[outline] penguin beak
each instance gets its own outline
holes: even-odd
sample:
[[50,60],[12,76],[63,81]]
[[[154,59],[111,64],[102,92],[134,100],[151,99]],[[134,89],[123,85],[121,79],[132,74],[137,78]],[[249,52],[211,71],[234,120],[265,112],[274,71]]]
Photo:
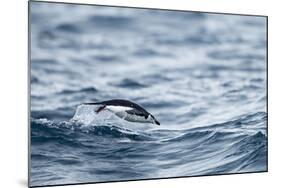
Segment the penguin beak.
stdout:
[[160,122],[155,119],[154,118],[154,123],[158,125],[160,125]]

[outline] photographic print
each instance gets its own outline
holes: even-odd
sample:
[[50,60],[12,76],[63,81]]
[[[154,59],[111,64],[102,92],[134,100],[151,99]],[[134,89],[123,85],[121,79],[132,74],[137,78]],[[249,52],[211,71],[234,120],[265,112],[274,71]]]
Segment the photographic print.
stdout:
[[261,172],[267,172],[267,16],[245,15],[121,7],[29,1],[29,40],[30,120],[29,135],[30,139],[29,154],[29,185],[33,187],[42,186],[78,184],[183,177]]

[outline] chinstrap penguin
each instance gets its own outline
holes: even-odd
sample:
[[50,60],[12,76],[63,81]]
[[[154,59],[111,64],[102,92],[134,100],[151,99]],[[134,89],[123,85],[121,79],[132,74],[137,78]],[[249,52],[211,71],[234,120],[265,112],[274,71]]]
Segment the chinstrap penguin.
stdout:
[[114,99],[112,100],[104,101],[100,102],[86,103],[82,103],[85,105],[98,105],[100,106],[96,109],[96,113],[99,113],[104,110],[107,110],[113,113],[117,116],[123,119],[131,122],[150,123],[158,125],[160,125],[160,123],[151,113],[147,112],[144,108],[137,104],[128,100],[118,99]]

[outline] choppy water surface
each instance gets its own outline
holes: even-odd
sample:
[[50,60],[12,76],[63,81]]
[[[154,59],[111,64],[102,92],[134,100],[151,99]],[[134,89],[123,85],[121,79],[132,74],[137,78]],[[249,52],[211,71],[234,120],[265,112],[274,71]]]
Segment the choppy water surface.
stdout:
[[[265,171],[267,167],[266,56],[266,18],[260,17],[151,10],[40,3],[32,2],[31,9],[31,186],[69,183],[96,182],[152,178],[219,174],[243,172]],[[91,107],[79,105],[84,102],[108,100],[115,98],[129,99],[143,106],[161,122],[161,126],[127,122],[107,112],[96,115]]]

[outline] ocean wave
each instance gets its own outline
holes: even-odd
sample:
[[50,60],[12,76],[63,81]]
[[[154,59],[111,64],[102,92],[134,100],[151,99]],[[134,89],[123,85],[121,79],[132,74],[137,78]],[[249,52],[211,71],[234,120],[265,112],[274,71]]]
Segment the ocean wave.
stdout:
[[265,112],[254,112],[256,113],[251,113],[242,115],[237,117],[232,120],[220,123],[213,124],[211,125],[193,128],[191,130],[195,131],[200,130],[213,129],[222,130],[220,129],[229,130],[234,129],[235,131],[235,128],[243,128],[243,126],[255,126],[252,128],[256,128],[255,125],[259,123],[265,123],[267,119],[267,113]]
[[219,173],[223,173],[227,170],[231,172],[239,171],[242,172],[249,172],[254,170],[257,171],[261,171],[265,170],[264,165],[267,161],[267,153],[266,155],[267,147],[267,140],[266,135],[260,132],[257,133],[252,135],[250,135],[244,136],[244,137],[234,144],[228,149],[226,153],[229,153],[225,156],[224,157],[225,161],[230,161],[210,170],[215,174]]
[[[70,119],[72,117],[73,109],[72,107],[60,107],[53,110],[48,109],[42,110],[32,110],[31,112],[31,116],[34,118],[38,119],[42,119],[46,118],[52,120],[60,121]],[[40,97],[43,98],[45,97]]]
[[[188,129],[178,132],[174,130],[148,130],[128,129],[127,127],[114,119],[110,121],[105,121],[106,116],[100,118],[102,119],[97,119],[90,114],[91,118],[88,122],[88,116],[83,116],[84,113],[94,109],[90,108],[85,108],[84,106],[77,109],[76,113],[70,121],[64,121],[58,122],[45,119],[32,119],[31,121],[32,129],[35,133],[41,131],[46,131],[47,135],[54,136],[53,141],[64,138],[66,133],[67,137],[70,135],[74,136],[78,134],[82,134],[85,136],[96,136],[112,138],[125,138],[136,141],[156,141],[172,143],[175,142],[190,142],[190,144],[212,144],[226,142],[232,143],[244,137],[251,132],[243,132],[242,128],[239,132],[236,129],[245,126],[253,126],[261,122],[265,122],[267,117],[265,112],[259,112],[240,117],[235,120],[222,123]],[[252,138],[248,138],[251,140],[244,140],[243,143],[248,143],[256,139],[257,143],[259,139],[266,140],[264,134],[267,134],[262,129]],[[237,131],[235,132],[231,130],[235,129]],[[155,134],[154,135],[155,131],[159,133]],[[86,119],[83,121],[80,119]],[[174,135],[172,137],[168,135]],[[75,140],[75,137],[71,138]],[[39,139],[45,138],[43,137]]]
[[126,78],[122,80],[121,81],[116,83],[112,83],[112,85],[117,86],[123,88],[133,89],[140,88],[144,88],[149,86],[147,85],[146,85],[137,81],[133,79],[127,78]]
[[217,50],[215,51],[209,52],[208,55],[210,58],[218,60],[264,60],[265,58],[265,56],[264,55],[249,53],[242,52],[238,51],[228,50]]
[[92,57],[98,62],[101,63],[106,63],[119,62],[124,60],[119,56],[117,55],[108,55],[102,54],[104,55],[100,54],[102,55],[96,55]]
[[[158,172],[164,176],[166,168],[174,170],[174,175],[191,174],[189,175],[218,174],[235,172],[264,171],[267,159],[266,155],[267,149],[267,140],[266,133],[259,132],[253,133],[238,131],[229,131],[228,126],[237,126],[235,122],[243,122],[252,126],[254,121],[260,120],[265,121],[265,113],[258,112],[240,117],[233,121],[197,128],[182,130],[162,129],[137,131],[133,129],[127,129],[119,126],[119,122],[109,121],[101,121],[95,120],[86,125],[72,120],[58,122],[46,119],[31,119],[31,139],[32,147],[39,147],[53,145],[54,149],[59,148],[67,153],[74,151],[79,151],[79,155],[81,159],[75,159],[70,157],[64,157],[65,159],[50,155],[50,152],[44,153],[40,152],[36,152],[31,155],[33,161],[41,161],[50,160],[59,165],[69,165],[78,166],[85,165],[85,160],[105,161],[110,164],[115,164],[101,168],[86,168],[87,174],[91,175],[96,173],[100,170],[108,173],[102,174],[107,178],[106,174],[117,175],[116,164],[113,161],[120,160],[122,168],[129,168],[136,163],[139,165],[144,161],[150,161],[154,164],[150,167],[139,167],[134,170],[137,177],[143,177],[148,172],[153,172],[153,169],[163,169]],[[194,170],[190,171],[186,171],[185,165],[193,166]],[[127,177],[132,170],[130,170],[125,173]]]
[[200,140],[202,139],[206,139],[215,133],[212,131],[197,131],[195,132],[189,132],[175,138],[169,139],[170,140],[165,140],[165,142],[180,142],[190,140],[196,139],[200,138]]
[[56,30],[60,31],[64,33],[73,33],[78,34],[82,32],[82,31],[77,25],[69,23],[62,23],[56,26]]
[[120,16],[100,15],[92,15],[94,16],[90,16],[88,20],[88,23],[99,27],[109,28],[120,29],[126,29],[131,25],[133,24],[132,18],[124,16]]
[[139,57],[144,58],[146,57],[151,58],[155,56],[165,57],[168,58],[166,57],[171,57],[172,55],[168,53],[166,53],[160,52],[154,49],[150,48],[143,48],[145,49],[140,49],[135,51],[134,53],[133,51],[133,55]]
[[[34,143],[39,142],[55,142],[59,141],[65,143],[73,143],[74,146],[79,145],[79,138],[85,136],[88,138],[92,136],[95,136],[109,138],[126,138],[135,141],[148,141],[154,139],[147,134],[146,134],[127,129],[121,128],[108,123],[108,125],[93,125],[95,124],[85,126],[85,125],[79,123],[66,121],[60,122],[56,122],[45,119],[32,119],[31,123],[32,131],[32,139]],[[39,135],[38,138],[35,136]]]
[[243,153],[248,153],[253,150],[259,149],[261,147],[266,146],[266,135],[260,132],[258,132],[255,134],[246,136],[246,137],[242,139],[238,142],[232,145],[231,150],[232,148],[235,152],[230,155],[226,156],[227,157],[238,155],[240,155]]
[[86,87],[74,90],[75,89],[69,90],[71,89],[66,89],[59,92],[58,94],[65,94],[63,95],[68,94],[74,94],[79,93],[88,94],[92,94],[98,92],[98,88],[97,90],[96,88],[92,86],[90,87]]
[[38,80],[40,79],[35,76],[33,75],[32,74],[30,80],[31,84],[37,84],[41,81]]

